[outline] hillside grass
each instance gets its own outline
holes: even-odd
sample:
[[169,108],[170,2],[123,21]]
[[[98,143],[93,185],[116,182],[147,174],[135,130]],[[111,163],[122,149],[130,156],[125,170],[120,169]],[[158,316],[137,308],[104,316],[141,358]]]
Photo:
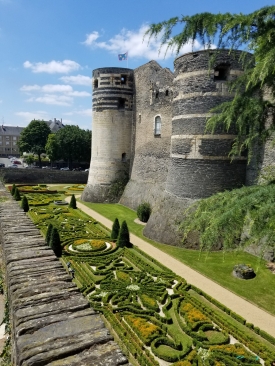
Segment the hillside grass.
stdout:
[[[266,267],[266,263],[264,260],[260,261],[259,258],[239,250],[238,251],[216,252],[202,252],[201,254],[197,251],[163,244],[155,242],[147,238],[142,234],[144,226],[133,222],[137,217],[136,212],[128,208],[118,204],[107,204],[89,203],[81,201],[83,204],[109,219],[112,221],[117,217],[121,223],[125,219],[131,233],[143,239],[154,246],[192,268],[240,296],[267,311],[275,315],[275,305],[274,301],[275,295],[275,275],[270,272]],[[243,280],[233,277],[232,273],[234,265],[241,263],[250,264],[256,270],[257,268],[257,274],[255,278],[250,280]]]

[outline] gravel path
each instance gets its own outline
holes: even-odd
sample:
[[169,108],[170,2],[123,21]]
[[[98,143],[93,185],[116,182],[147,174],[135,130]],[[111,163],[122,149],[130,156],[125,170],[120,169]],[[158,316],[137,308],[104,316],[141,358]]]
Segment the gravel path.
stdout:
[[[238,314],[245,318],[246,320],[275,337],[275,317],[226,289],[187,266],[143,240],[134,235],[130,234],[131,243],[135,245],[148,254],[172,270],[177,274],[184,278],[187,282],[196,286],[213,297]],[[113,223],[101,215],[77,201],[77,207],[107,227],[111,229]],[[70,196],[65,200],[70,201]]]

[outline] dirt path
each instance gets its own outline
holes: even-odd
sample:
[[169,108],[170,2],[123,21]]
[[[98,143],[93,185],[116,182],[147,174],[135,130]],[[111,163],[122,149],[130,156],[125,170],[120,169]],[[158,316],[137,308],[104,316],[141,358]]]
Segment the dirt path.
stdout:
[[[143,240],[134,235],[130,234],[131,243],[132,243],[151,256],[182,277],[189,283],[194,285],[200,288],[211,296],[219,301],[232,310],[246,319],[246,320],[275,337],[275,317],[226,289],[187,266]],[[111,229],[112,225],[112,222],[96,212],[77,201],[77,207],[107,227]],[[70,201],[70,196],[66,200]]]

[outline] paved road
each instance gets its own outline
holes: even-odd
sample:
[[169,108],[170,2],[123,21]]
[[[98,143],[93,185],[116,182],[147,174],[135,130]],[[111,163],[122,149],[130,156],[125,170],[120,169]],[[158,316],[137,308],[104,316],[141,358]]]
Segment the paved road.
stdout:
[[[7,166],[8,168],[8,165],[14,164],[9,160],[11,159],[7,158],[0,157],[0,163],[4,163],[6,168]],[[23,168],[23,162],[22,164],[18,164],[18,168]],[[15,159],[22,162],[22,160],[18,158],[19,159]]]
[[[162,263],[171,270],[185,279],[188,283],[193,284],[235,312],[245,318],[248,322],[252,323],[268,333],[275,337],[275,317],[226,289],[204,276],[182,263],[143,240],[132,234],[130,234],[131,243],[135,245],[148,254]],[[101,215],[77,201],[77,207],[107,227],[111,229],[113,223]],[[70,196],[65,200],[70,201]]]

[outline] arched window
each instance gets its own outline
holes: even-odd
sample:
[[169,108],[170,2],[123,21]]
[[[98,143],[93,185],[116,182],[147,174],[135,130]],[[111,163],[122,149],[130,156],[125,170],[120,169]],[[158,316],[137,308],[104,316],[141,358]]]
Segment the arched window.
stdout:
[[160,136],[161,134],[161,118],[160,116],[156,116],[155,118],[155,122],[154,135],[156,136]]

